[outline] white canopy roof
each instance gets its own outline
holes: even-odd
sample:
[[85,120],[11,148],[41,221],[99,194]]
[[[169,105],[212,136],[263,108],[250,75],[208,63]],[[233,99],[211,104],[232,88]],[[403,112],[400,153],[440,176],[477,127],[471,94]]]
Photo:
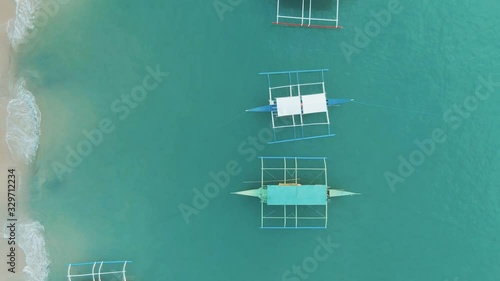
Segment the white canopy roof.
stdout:
[[327,109],[327,104],[326,95],[323,93],[319,94],[305,95],[301,96],[302,100],[303,104],[302,103],[303,114],[317,113],[321,112],[325,112],[329,109]]
[[327,102],[326,95],[323,93],[319,94],[305,95],[300,96],[284,97],[276,98],[277,109],[279,117],[283,116],[287,116],[303,114],[319,113],[323,112],[327,112]]
[[294,96],[290,97],[286,97],[276,98],[278,116],[284,116],[297,115],[301,114],[301,104],[300,97],[298,96]]

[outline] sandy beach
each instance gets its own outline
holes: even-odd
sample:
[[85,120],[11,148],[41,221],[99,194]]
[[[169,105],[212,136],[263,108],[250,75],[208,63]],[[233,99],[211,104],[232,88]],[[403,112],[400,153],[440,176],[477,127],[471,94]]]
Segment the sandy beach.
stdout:
[[[16,168],[16,183],[18,183],[21,173],[27,169],[23,163],[16,163],[13,159],[11,155],[5,139],[6,131],[7,105],[11,98],[9,91],[9,71],[12,65],[11,59],[12,49],[7,33],[7,22],[15,16],[15,11],[16,5],[14,0],[0,0],[0,59],[0,152],[0,177],[2,180],[0,195],[0,218],[2,226],[6,223],[7,211],[7,170],[11,168]],[[25,257],[18,245],[16,248],[16,273],[14,274],[8,271],[8,266],[5,262],[1,262],[0,271],[0,280],[14,281],[24,279],[22,270],[25,265]],[[0,254],[3,258],[0,260],[5,261],[8,253],[8,247],[7,240],[3,238],[3,233],[0,237]],[[18,197],[16,201],[16,217],[21,217],[23,207],[19,207],[20,192],[17,192],[16,197]]]

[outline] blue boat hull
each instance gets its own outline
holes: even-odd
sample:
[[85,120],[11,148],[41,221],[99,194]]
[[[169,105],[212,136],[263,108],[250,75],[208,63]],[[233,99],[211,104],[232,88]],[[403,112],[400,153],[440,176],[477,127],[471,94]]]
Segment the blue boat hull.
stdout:
[[[251,112],[276,112],[277,110],[277,106],[275,105],[264,105],[266,106],[262,106],[246,110],[246,111]],[[327,105],[330,106],[341,105],[341,104],[353,101],[353,99],[327,99]]]

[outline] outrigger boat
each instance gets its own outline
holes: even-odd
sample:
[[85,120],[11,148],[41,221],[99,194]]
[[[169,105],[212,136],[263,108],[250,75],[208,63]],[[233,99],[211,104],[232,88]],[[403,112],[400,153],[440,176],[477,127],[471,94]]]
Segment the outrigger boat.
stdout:
[[[355,195],[359,195],[359,193],[349,192],[347,191],[330,188],[324,185],[304,185],[297,183],[280,183],[277,185],[268,185],[261,187],[257,189],[246,190],[237,192],[233,192],[232,194],[241,195],[260,198],[264,203],[268,203],[268,191],[270,190],[272,199],[276,194],[275,191],[284,191],[293,194],[297,195],[301,193],[307,194],[310,191],[314,189],[314,191],[321,191],[316,194],[322,193],[326,194],[327,199],[335,197],[350,196]],[[289,203],[297,203],[301,202],[298,196],[295,198],[288,198],[291,199]],[[306,192],[301,192],[306,189],[311,189]],[[322,194],[320,197],[323,198]]]
[[249,112],[264,112],[271,113],[271,117],[273,133],[273,140],[268,143],[276,143],[300,140],[334,136],[331,132],[328,107],[341,105],[353,101],[353,99],[328,99],[326,96],[326,91],[324,79],[324,73],[329,69],[319,69],[317,70],[307,70],[276,72],[264,72],[259,74],[267,76],[268,80],[269,104],[253,108],[246,110]]
[[[277,105],[275,100],[270,100],[269,103],[271,104],[267,105],[261,106],[246,110],[248,112],[270,112],[277,113],[278,109]],[[326,99],[326,104],[328,107],[333,106],[338,106],[345,103],[353,101],[353,99]]]
[[[277,0],[276,19],[272,24],[296,27],[321,28],[336,29],[343,28],[339,24],[339,0],[322,1],[323,3],[313,0],[288,0],[284,1]],[[321,5],[324,7],[316,10],[313,7],[313,2],[317,4]],[[325,9],[325,4],[331,4],[332,9]]]
[[[261,228],[326,228],[328,215],[327,205],[330,198],[357,195],[357,193],[330,188],[327,183],[326,166],[326,158],[320,157],[260,157],[261,161],[261,186],[258,188],[234,192],[232,194],[254,197],[260,198],[261,204]],[[304,183],[302,179],[312,178],[312,181]],[[274,182],[277,184],[265,184],[269,182]],[[299,164],[305,166],[299,168]],[[301,176],[299,179],[299,172]],[[322,177],[324,181],[320,180]]]
[[107,280],[112,281],[127,281],[126,276],[126,268],[127,264],[132,263],[131,261],[97,261],[93,262],[75,263],[68,265],[67,275],[68,281],[83,281],[90,280],[97,281],[95,280],[103,281]]

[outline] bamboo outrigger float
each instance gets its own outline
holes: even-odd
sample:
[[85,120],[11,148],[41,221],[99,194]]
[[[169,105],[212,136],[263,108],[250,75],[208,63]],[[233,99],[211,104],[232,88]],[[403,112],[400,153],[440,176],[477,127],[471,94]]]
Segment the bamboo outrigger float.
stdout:
[[[327,181],[327,177],[326,158],[320,157],[260,157],[261,161],[261,185],[259,188],[233,192],[232,194],[254,197],[260,198],[261,204],[261,228],[327,228],[328,210],[327,204],[330,198],[357,195],[358,193],[334,189],[329,187]],[[273,184],[265,184],[270,182],[276,182]],[[299,164],[305,166],[300,168]],[[304,181],[308,178],[312,180]]]

